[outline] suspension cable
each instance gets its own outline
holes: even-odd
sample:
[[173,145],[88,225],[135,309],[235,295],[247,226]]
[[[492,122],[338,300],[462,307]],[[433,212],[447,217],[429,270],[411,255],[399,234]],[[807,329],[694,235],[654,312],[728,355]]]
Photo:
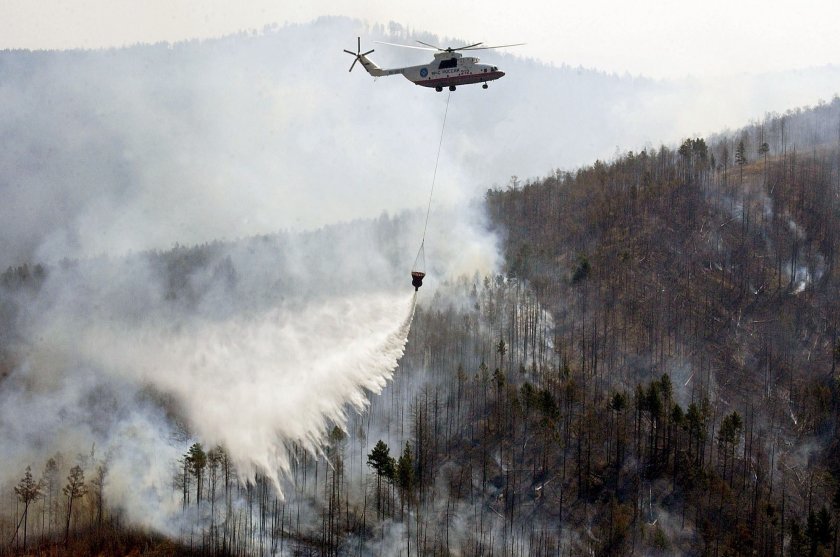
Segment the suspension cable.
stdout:
[[[437,172],[439,164],[439,161],[446,124],[449,104],[451,96],[451,91],[449,91],[447,97],[446,105],[436,158],[431,185],[427,209],[422,238],[415,262],[415,267],[420,256],[424,249],[425,238],[429,219],[432,199],[435,186]],[[425,259],[422,264],[425,266]]]

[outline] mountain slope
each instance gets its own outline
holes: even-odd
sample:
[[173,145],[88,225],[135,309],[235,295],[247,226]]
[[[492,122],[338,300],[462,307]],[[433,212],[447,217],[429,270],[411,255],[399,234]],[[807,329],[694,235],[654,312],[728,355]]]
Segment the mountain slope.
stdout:
[[[831,508],[840,489],[838,410],[840,403],[837,372],[840,359],[840,281],[836,261],[840,229],[840,102],[788,113],[710,140],[688,139],[679,147],[623,154],[616,159],[512,189],[488,191],[488,207],[505,238],[507,273],[528,282],[554,317],[555,350],[595,407],[618,409],[617,393],[635,391],[636,432],[635,469],[653,488],[661,510],[672,514],[693,506],[700,539],[682,547],[689,555],[710,547],[774,553],[781,544],[829,548],[832,542],[812,530],[817,510]],[[607,432],[588,430],[594,453],[610,462]],[[694,405],[709,431],[695,437],[683,411]],[[676,491],[657,484],[665,476],[675,483]],[[638,435],[650,426],[649,439]],[[602,490],[611,483],[609,471]]]

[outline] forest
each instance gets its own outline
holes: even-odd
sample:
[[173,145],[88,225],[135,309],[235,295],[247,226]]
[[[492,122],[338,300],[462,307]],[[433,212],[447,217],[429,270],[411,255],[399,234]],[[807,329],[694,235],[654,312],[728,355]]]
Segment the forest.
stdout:
[[[171,461],[169,491],[178,508],[167,536],[129,522],[124,509],[108,500],[109,461],[96,447],[78,447],[77,454],[57,453],[16,472],[17,481],[0,486],[0,555],[70,555],[688,555],[837,556],[840,513],[840,384],[840,270],[833,260],[840,246],[840,97],[832,101],[765,117],[738,130],[615,155],[614,159],[524,182],[513,176],[508,185],[487,190],[483,207],[505,255],[499,274],[456,277],[419,300],[405,353],[391,381],[364,413],[351,413],[346,428],[331,427],[328,444],[316,453],[291,443],[292,469],[278,490],[265,475],[244,482],[224,446],[208,446],[184,425],[181,458]],[[203,295],[192,278],[201,275],[221,284],[234,282],[238,271],[225,242],[142,254],[168,276],[169,293],[160,305],[193,304]],[[45,279],[85,262],[64,262],[58,267],[32,261],[6,270],[0,278],[0,392],[14,374],[16,320],[22,303],[36,304]],[[399,217],[370,223],[385,250]]]

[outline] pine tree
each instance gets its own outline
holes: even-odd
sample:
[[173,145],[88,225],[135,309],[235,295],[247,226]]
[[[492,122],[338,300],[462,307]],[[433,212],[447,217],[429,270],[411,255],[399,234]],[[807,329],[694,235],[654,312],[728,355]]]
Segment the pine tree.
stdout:
[[402,504],[410,504],[415,481],[415,475],[414,466],[409,443],[406,442],[404,450],[397,462],[395,473],[397,486],[400,490]]
[[382,509],[381,502],[381,490],[383,477],[388,482],[393,481],[395,473],[395,465],[394,460],[390,455],[390,450],[386,443],[381,440],[379,440],[371,452],[368,456],[367,464],[377,473],[377,509],[378,513]]
[[26,549],[27,539],[28,509],[31,503],[40,496],[42,485],[34,480],[31,472],[31,468],[27,466],[24,476],[19,483],[14,489],[15,493],[20,501],[24,504],[24,508],[22,520],[24,529],[23,544],[24,550]]
[[105,480],[108,470],[107,463],[100,463],[96,469],[96,475],[91,482],[95,489],[96,500],[97,504],[97,516],[96,521],[99,528],[102,526],[104,503],[104,488]]
[[[718,438],[720,450],[723,457],[723,478],[726,479],[726,472],[728,459],[732,461],[732,468],[734,468],[734,451],[740,440],[740,437],[743,426],[743,421],[738,412],[734,411],[732,413],[723,418],[719,431]],[[732,475],[732,470],[730,470],[730,479]]]
[[764,157],[764,175],[765,187],[767,180],[767,157],[769,150],[769,146],[767,142],[762,142],[758,149],[758,154]]
[[52,534],[53,525],[57,514],[55,511],[56,503],[55,498],[57,490],[60,485],[59,470],[59,463],[60,455],[47,459],[41,481],[42,485],[46,491],[44,495],[47,500],[45,502],[45,518],[49,524],[48,532]]
[[190,473],[196,478],[197,486],[196,490],[197,502],[197,506],[200,507],[203,473],[207,463],[207,456],[200,443],[194,443],[189,449],[185,459]]
[[503,339],[501,339],[498,344],[496,348],[496,352],[500,355],[500,368],[504,370],[504,358],[507,352],[507,348],[505,343]]
[[73,506],[73,501],[84,496],[87,492],[87,488],[85,484],[84,473],[80,466],[77,465],[72,468],[67,478],[68,482],[63,488],[63,492],[68,499],[65,532],[65,544],[67,544],[69,537],[69,532]]
[[739,168],[739,183],[743,183],[743,168],[748,162],[746,155],[746,149],[743,140],[740,140],[736,148],[735,161]]

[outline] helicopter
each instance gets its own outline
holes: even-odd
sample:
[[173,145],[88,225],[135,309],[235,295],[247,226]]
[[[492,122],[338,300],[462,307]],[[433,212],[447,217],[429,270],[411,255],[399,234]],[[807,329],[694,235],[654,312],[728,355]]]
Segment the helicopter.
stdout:
[[501,78],[506,74],[496,66],[480,63],[479,58],[463,56],[460,51],[469,51],[519,46],[526,43],[492,46],[482,46],[481,42],[457,48],[443,48],[417,40],[422,47],[375,41],[379,44],[430,51],[435,51],[434,60],[428,64],[390,69],[381,68],[366,57],[375,51],[372,50],[362,53],[360,37],[357,37],[357,51],[343,50],[355,58],[348,71],[352,70],[358,61],[371,76],[377,77],[401,74],[416,85],[433,88],[440,93],[445,86],[451,91],[455,91],[458,85],[483,83],[482,88],[488,89],[487,82]]

